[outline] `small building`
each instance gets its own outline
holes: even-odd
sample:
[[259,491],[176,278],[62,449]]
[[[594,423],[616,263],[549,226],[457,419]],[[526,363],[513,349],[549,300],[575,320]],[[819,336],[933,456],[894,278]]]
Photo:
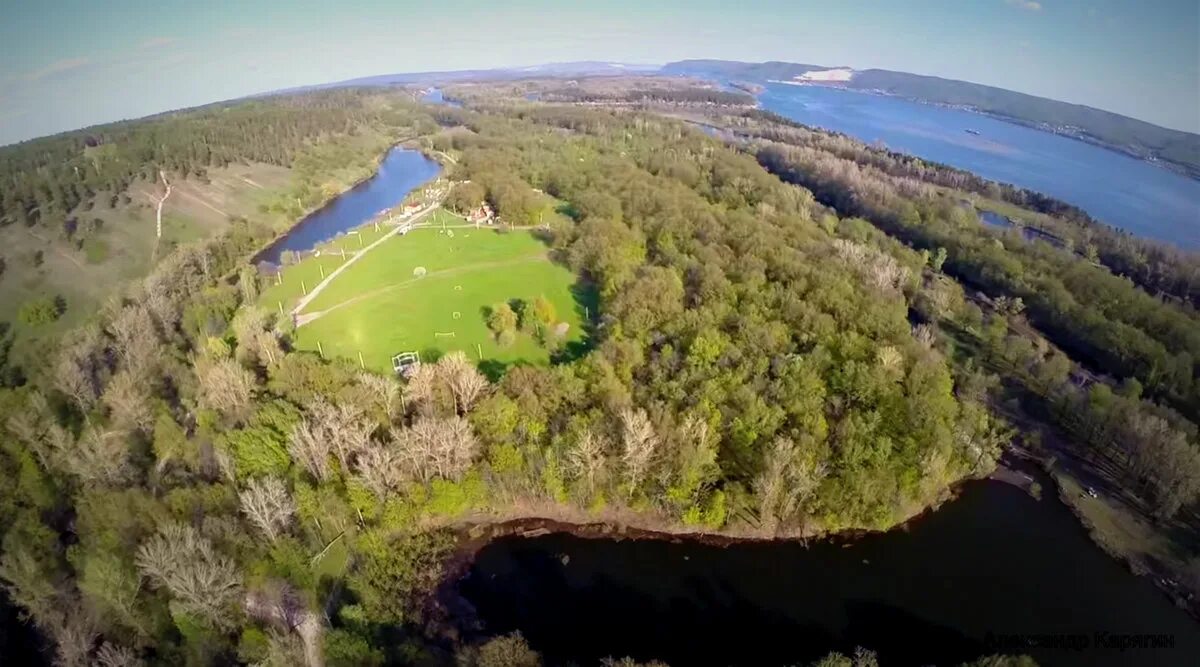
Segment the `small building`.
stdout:
[[402,207],[399,216],[402,219],[407,219],[422,209],[421,204],[415,202],[406,204]]
[[467,220],[477,226],[482,223],[485,224],[491,224],[494,218],[494,213],[490,206],[485,202],[478,207],[468,212]]

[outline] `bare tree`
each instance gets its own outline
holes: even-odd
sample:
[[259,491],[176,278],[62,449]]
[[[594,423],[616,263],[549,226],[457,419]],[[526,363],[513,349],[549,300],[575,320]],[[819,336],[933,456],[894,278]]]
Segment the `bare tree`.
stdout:
[[93,667],[143,667],[144,661],[140,659],[135,651],[127,647],[116,645],[105,641],[96,655]]
[[76,332],[60,348],[58,359],[54,367],[53,379],[55,387],[72,399],[85,415],[89,412],[101,394],[108,370],[107,357],[107,350],[103,336],[96,327],[87,327]]
[[302,464],[308,471],[312,477],[321,482],[329,478],[330,470],[329,460],[330,452],[330,443],[325,439],[323,430],[306,417],[295,427],[289,445],[289,452],[294,460]]
[[357,457],[355,465],[359,476],[367,488],[374,492],[379,499],[383,500],[391,492],[399,488],[406,478],[402,459],[395,450],[388,446],[375,446],[367,449]]
[[794,442],[785,438],[777,438],[767,454],[765,467],[753,484],[758,499],[760,527],[768,533],[773,533],[779,524],[792,518],[800,508],[801,503],[812,495],[826,474],[825,466],[802,454]]
[[169,524],[160,528],[160,532],[147,540],[139,547],[135,561],[138,568],[156,587],[165,588],[184,609],[217,626],[227,627],[231,621],[229,612],[240,594],[240,581],[236,567],[230,559],[217,553],[209,541],[191,527],[181,524]]
[[203,359],[196,362],[195,369],[200,387],[200,402],[205,407],[213,409],[228,417],[236,417],[242,415],[249,406],[255,390],[255,380],[252,374],[231,359]]
[[283,481],[273,477],[265,477],[251,480],[239,495],[242,511],[263,533],[273,543],[281,533],[286,530],[295,513],[295,507]]
[[128,481],[133,476],[134,468],[129,459],[129,446],[126,432],[117,430],[103,431],[94,427],[87,427],[76,443],[71,455],[64,457],[64,466],[86,484],[118,485]]
[[597,479],[603,471],[606,461],[606,444],[602,438],[596,435],[589,429],[585,429],[576,442],[574,447],[568,450],[566,457],[567,467],[571,474],[582,482],[589,498],[594,494]]
[[153,427],[154,417],[152,410],[152,405],[145,381],[139,379],[131,370],[123,370],[114,375],[108,384],[101,398],[102,402],[108,407],[114,424],[126,429],[147,432]]
[[835,239],[833,243],[836,252],[850,267],[861,275],[867,283],[883,291],[899,290],[909,279],[910,273],[908,268],[898,263],[892,256],[867,246],[844,239]]
[[48,403],[43,395],[35,390],[29,393],[25,408],[10,415],[6,424],[10,433],[27,446],[45,469],[59,468],[75,442],[71,434],[56,423]]
[[453,398],[448,389],[441,380],[441,374],[436,364],[419,364],[408,377],[405,392],[410,399],[409,404],[410,409],[415,409],[419,414],[430,415],[438,411],[439,404],[448,406]]
[[395,420],[399,413],[399,408],[402,404],[400,384],[393,378],[365,372],[359,375],[359,384],[371,394],[379,405],[389,423]]
[[283,349],[278,336],[274,331],[265,330],[258,332],[255,336],[254,341],[259,357],[259,363],[269,366],[273,366],[283,358],[284,354]]
[[109,324],[109,330],[114,340],[114,348],[124,368],[136,377],[144,377],[157,361],[161,340],[153,317],[147,307],[139,303],[123,306]]
[[447,418],[427,417],[418,419],[411,428],[404,431],[393,431],[393,436],[398,445],[398,450],[411,474],[426,482],[435,476],[457,480],[467,471],[478,452],[479,444],[466,419],[457,416]]
[[258,307],[249,306],[238,310],[231,325],[238,345],[236,358],[239,362],[267,366],[275,364],[283,355],[276,335],[271,329],[273,317],[270,312]]
[[937,338],[937,333],[935,328],[928,324],[920,324],[913,328],[913,338],[923,347],[932,350],[936,344]]
[[88,667],[90,654],[100,636],[96,621],[90,612],[84,609],[81,601],[75,600],[75,604],[64,608],[56,613],[57,621],[48,629],[56,644],[55,664],[61,667]]
[[454,395],[459,412],[464,414],[470,410],[489,385],[487,380],[467,358],[463,352],[456,351],[448,354],[437,362],[438,375]]
[[293,433],[291,452],[294,458],[302,462],[312,475],[319,480],[325,480],[329,474],[328,457],[332,454],[342,466],[342,470],[348,473],[356,456],[369,447],[371,436],[375,429],[375,423],[358,407],[347,402],[336,406],[323,398],[317,398],[308,408],[302,421]]
[[621,412],[622,436],[622,451],[621,458],[625,480],[630,495],[634,494],[649,473],[655,454],[659,447],[659,440],[649,419],[644,410],[627,408]]
[[759,525],[766,533],[774,533],[780,518],[781,508],[787,506],[787,474],[794,451],[794,442],[783,438],[776,439],[767,455],[764,468],[754,482],[754,489],[759,505]]

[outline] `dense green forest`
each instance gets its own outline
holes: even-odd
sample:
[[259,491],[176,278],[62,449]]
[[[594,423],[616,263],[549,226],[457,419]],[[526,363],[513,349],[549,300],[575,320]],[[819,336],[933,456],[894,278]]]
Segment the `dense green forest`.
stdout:
[[[485,201],[511,226],[540,226],[548,195],[563,213],[539,231],[553,256],[600,296],[583,344],[561,348],[550,365],[479,369],[460,353],[428,360],[406,381],[292,349],[293,322],[254,306],[262,280],[247,261],[271,233],[257,219],[234,220],[222,235],[175,249],[0,391],[0,534],[0,584],[43,636],[57,664],[539,665],[542,659],[518,634],[491,638],[456,628],[444,605],[446,563],[471,525],[551,513],[575,521],[627,521],[649,528],[766,537],[889,528],[938,502],[961,480],[987,474],[1016,434],[1012,420],[1032,417],[1052,425],[1087,456],[1118,471],[1123,485],[1163,521],[1191,512],[1200,489],[1198,339],[1193,259],[1112,235],[1048,200],[751,111],[714,111],[739,138],[729,145],[676,119],[591,103],[626,101],[613,94],[578,108],[471,96],[471,109],[417,107],[398,92],[339,91],[258,100],[53,137],[0,151],[7,222],[38,225],[165,168],[195,177],[232,160],[286,165],[298,174],[293,191],[319,202],[327,170],[362,153],[327,139],[374,132],[390,141],[408,135],[451,157],[449,207],[465,212]],[[1054,234],[1075,244],[1069,249],[980,225],[966,192],[1066,217]],[[684,107],[721,102],[700,91],[655,100]],[[862,651],[815,664],[874,666],[874,655]],[[977,665],[1031,664],[1026,660],[990,657]],[[274,213],[299,214],[281,197]],[[52,302],[28,315],[50,316]],[[637,665],[615,655],[607,665]]]
[[910,306],[921,293],[926,261],[918,252],[830,233],[831,213],[809,194],[766,173],[755,159],[670,119],[598,110],[535,107],[524,110],[438,110],[433,114],[446,131],[431,140],[458,158],[453,177],[479,186],[458,197],[488,199],[511,223],[534,223],[533,188],[560,199],[570,220],[545,231],[553,253],[599,290],[600,305],[586,349],[566,350],[554,366],[513,366],[493,385],[460,354],[425,364],[405,383],[289,349],[290,323],[252,307],[259,278],[243,264],[260,241],[252,222],[235,223],[222,237],[180,248],[65,341],[21,386],[0,390],[1,466],[11,483],[0,489],[1,577],[12,598],[50,641],[60,664],[177,664],[244,663],[348,665],[460,660],[486,665],[486,647],[458,646],[429,634],[442,562],[462,521],[525,515],[547,506],[593,518],[624,513],[649,526],[760,535],[805,534],[856,527],[886,528],[936,502],[958,480],[990,471],[1011,430],[956,378],[951,362],[910,319]]
[[984,179],[970,172],[867,144],[837,133],[804,126],[769,112],[754,110],[737,119],[730,119],[739,132],[747,135],[811,149],[876,169],[892,177],[919,181],[941,187],[978,194],[1046,215],[1037,218],[1035,227],[1060,243],[1064,249],[1105,265],[1115,273],[1126,277],[1153,294],[1162,293],[1200,307],[1200,255],[1164,243],[1138,237],[1098,222],[1078,207],[1033,191]]
[[[1089,262],[1044,243],[1024,241],[1016,232],[992,230],[978,222],[960,203],[916,183],[809,148],[772,143],[758,149],[759,160],[772,171],[812,189],[819,199],[843,211],[864,216],[878,227],[839,225],[848,234],[879,238],[881,229],[921,250],[933,266],[988,294],[976,300],[989,309],[986,314],[956,282],[933,281],[917,306],[927,320],[944,323],[971,342],[963,350],[978,368],[987,364],[1038,400],[1037,410],[1071,434],[1089,456],[1106,457],[1119,465],[1129,489],[1142,493],[1158,513],[1171,516],[1200,493],[1200,452],[1197,448],[1196,346],[1200,330],[1195,313],[1156,299]],[[1019,331],[1025,318],[1060,349],[1054,349],[1040,336]],[[1092,373],[1116,375],[1105,383]],[[1142,400],[1143,392],[1160,399],[1158,403]],[[1084,362],[1084,369],[1073,365],[1072,357]]]

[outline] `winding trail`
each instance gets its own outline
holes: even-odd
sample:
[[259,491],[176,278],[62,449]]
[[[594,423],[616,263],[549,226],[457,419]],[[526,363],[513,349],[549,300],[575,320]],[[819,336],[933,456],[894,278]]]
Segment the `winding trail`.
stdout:
[[156,239],[161,239],[162,233],[162,215],[163,207],[166,201],[170,196],[172,192],[172,186],[168,181],[163,170],[160,170],[160,176],[163,182],[166,186],[166,190],[164,196],[157,202],[156,227]]
[[327,276],[296,304],[290,313],[298,319],[301,311],[327,287],[337,276],[364,256],[370,251],[403,230],[411,229],[415,225],[416,221],[424,217],[439,207],[441,202],[435,202],[413,215],[408,222],[396,225],[394,229],[356,253],[349,259]]

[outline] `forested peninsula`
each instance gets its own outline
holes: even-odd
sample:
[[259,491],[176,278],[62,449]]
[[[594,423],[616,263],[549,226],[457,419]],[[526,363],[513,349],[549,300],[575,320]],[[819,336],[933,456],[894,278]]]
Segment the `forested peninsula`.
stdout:
[[[991,474],[1005,450],[1063,461],[1064,480],[1081,466],[1102,471],[1128,492],[1133,511],[1162,527],[1194,523],[1200,480],[1196,257],[1143,246],[1007,187],[787,122],[752,109],[742,94],[634,81],[625,90],[550,82],[448,86],[463,108],[422,104],[413,89],[337,90],[259,99],[80,131],[0,149],[0,232],[57,235],[57,248],[70,248],[92,209],[119,210],[124,194],[167,180],[189,186],[222,175],[231,185],[254,166],[280,169],[271,187],[236,186],[252,202],[194,235],[160,247],[57,331],[22,315],[4,333],[34,352],[0,356],[0,475],[0,583],[42,637],[55,664],[537,665],[541,659],[520,636],[482,637],[455,627],[437,596],[450,559],[474,526],[533,517],[759,539],[889,529],[946,500],[959,482]],[[545,299],[492,305],[485,316],[499,347],[535,340],[547,362],[482,363],[482,350],[434,349],[403,375],[372,372],[362,360],[303,349],[297,317],[260,297],[281,279],[249,265],[254,253],[301,216],[368,172],[384,149],[402,140],[443,161],[446,215],[494,214],[496,223],[458,233],[535,236],[546,259],[575,277],[581,334],[568,345],[553,336],[563,318]],[[979,224],[976,206],[1030,207],[1065,244],[1048,243]],[[852,657],[831,654],[820,665],[871,665],[875,658],[865,649]],[[1163,562],[1182,581],[1196,561]],[[1030,664],[1027,659],[992,656],[977,664]],[[21,280],[9,261],[0,289]],[[605,664],[637,665],[616,655]]]

